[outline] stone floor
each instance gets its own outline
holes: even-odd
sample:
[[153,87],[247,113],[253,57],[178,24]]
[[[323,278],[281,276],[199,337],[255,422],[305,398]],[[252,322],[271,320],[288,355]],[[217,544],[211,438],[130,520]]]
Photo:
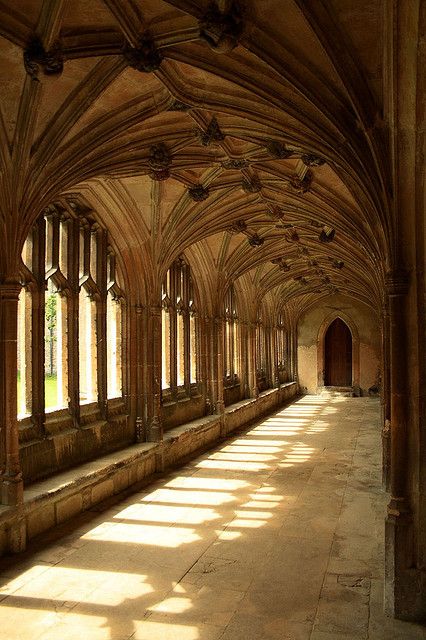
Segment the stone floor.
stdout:
[[381,491],[378,404],[375,399],[305,397],[204,455],[118,503],[87,513],[34,543],[24,555],[0,559],[0,640],[239,640],[406,640],[426,638],[426,628],[385,618],[382,612],[383,554],[383,528],[386,498]]

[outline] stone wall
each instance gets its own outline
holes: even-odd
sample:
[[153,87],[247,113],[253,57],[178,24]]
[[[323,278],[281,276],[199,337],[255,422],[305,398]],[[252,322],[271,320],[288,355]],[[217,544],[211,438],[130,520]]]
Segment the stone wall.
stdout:
[[135,444],[119,451],[113,452],[47,479],[32,484],[24,490],[24,503],[15,507],[0,507],[0,555],[24,551],[29,540],[103,501],[126,490],[135,490],[152,479],[155,474],[183,463],[188,457],[212,447],[234,431],[289,402],[296,395],[297,387],[295,382],[282,385],[278,388],[269,390],[252,399],[245,400],[230,406],[220,415],[210,415],[169,430],[161,442]]
[[312,308],[300,319],[298,326],[298,376],[300,390],[305,393],[317,393],[322,384],[321,375],[321,361],[323,345],[321,336],[325,329],[338,316],[347,323],[353,334],[353,370],[359,367],[357,372],[360,391],[362,395],[368,394],[368,389],[376,384],[380,365],[381,341],[379,319],[371,308],[360,302],[345,296],[338,295],[331,297]]

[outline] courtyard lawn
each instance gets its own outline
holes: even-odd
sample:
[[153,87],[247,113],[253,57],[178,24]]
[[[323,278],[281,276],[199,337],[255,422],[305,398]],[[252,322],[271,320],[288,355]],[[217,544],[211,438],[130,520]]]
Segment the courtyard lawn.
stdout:
[[[45,375],[45,407],[50,408],[56,406],[57,402],[57,376]],[[18,413],[25,413],[25,410],[23,410],[24,400],[23,396],[24,390],[20,382],[20,373],[18,370],[17,381],[18,409]]]
[[48,408],[56,406],[58,402],[57,397],[57,376],[45,375],[45,407]]

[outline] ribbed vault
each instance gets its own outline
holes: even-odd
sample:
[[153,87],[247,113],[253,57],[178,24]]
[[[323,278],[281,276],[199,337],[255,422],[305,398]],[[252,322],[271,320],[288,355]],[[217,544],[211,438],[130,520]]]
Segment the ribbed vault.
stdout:
[[[355,17],[349,3],[293,0],[254,0],[250,2],[191,0],[97,0],[93,2],[56,0],[22,0],[12,9],[0,1],[1,114],[1,222],[6,242],[0,270],[5,274],[18,268],[12,251],[17,239],[21,244],[42,208],[66,194],[94,208],[112,233],[123,267],[140,274],[135,298],[150,297],[173,259],[185,251],[206,291],[220,299],[229,284],[241,279],[241,290],[260,305],[265,294],[285,305],[296,299],[299,313],[319,297],[340,291],[376,306],[380,305],[384,273],[391,264],[395,229],[387,211],[390,190],[386,154],[382,139],[381,2],[358,2]],[[366,31],[363,16],[371,28]]]

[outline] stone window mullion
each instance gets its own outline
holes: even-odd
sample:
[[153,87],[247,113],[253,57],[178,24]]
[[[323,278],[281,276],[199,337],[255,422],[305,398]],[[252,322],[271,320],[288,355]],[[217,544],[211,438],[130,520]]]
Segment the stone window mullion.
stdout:
[[97,350],[97,361],[98,365],[97,369],[98,381],[98,399],[99,407],[104,418],[107,418],[107,398],[108,394],[107,383],[107,248],[107,233],[103,230],[99,230],[97,234],[97,256],[96,254],[97,269],[96,280],[99,292],[99,300],[97,303],[97,340],[96,344]]
[[74,218],[71,218],[68,231],[68,278],[70,285],[70,294],[68,304],[68,365],[69,397],[69,408],[75,428],[79,426],[80,418],[80,410],[79,399],[80,393],[79,370],[79,266],[80,244],[80,228],[79,221]]
[[32,412],[33,422],[36,424],[38,433],[43,436],[45,430],[45,403],[44,370],[45,347],[44,340],[45,296],[45,248],[46,244],[45,221],[42,216],[35,225],[33,229],[33,272],[36,283],[33,294],[33,311],[31,320],[32,336]]
[[171,305],[169,313],[170,313],[170,385],[172,397],[176,397],[177,393],[177,309],[176,305],[177,291],[177,283],[176,281],[177,277],[175,265],[172,265],[170,273],[170,293]]

